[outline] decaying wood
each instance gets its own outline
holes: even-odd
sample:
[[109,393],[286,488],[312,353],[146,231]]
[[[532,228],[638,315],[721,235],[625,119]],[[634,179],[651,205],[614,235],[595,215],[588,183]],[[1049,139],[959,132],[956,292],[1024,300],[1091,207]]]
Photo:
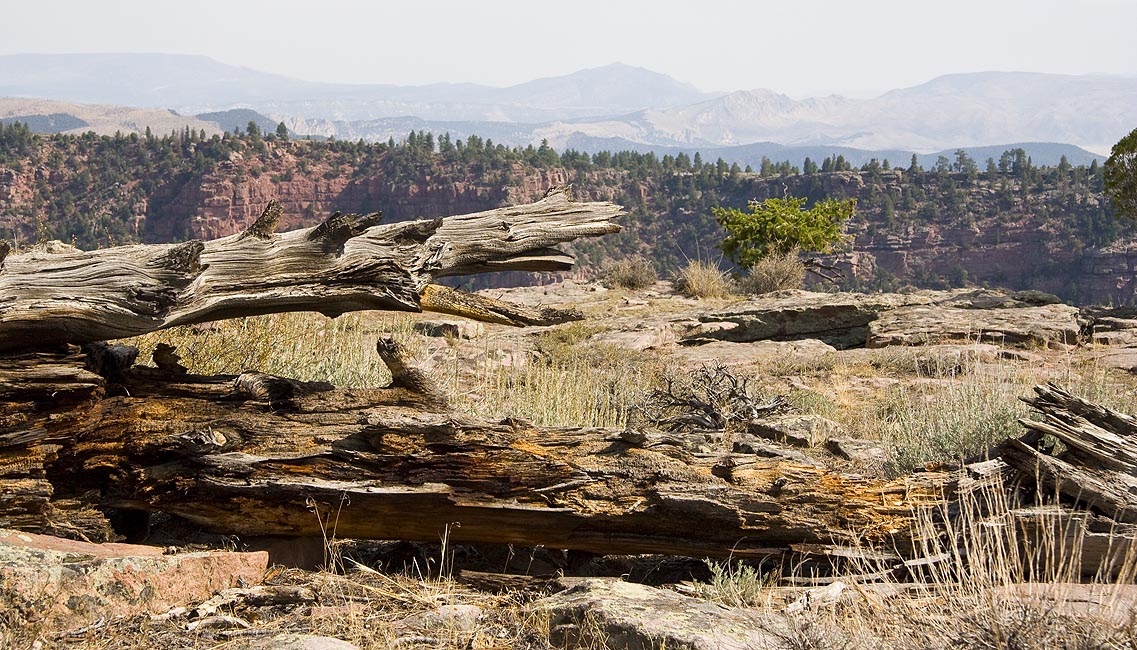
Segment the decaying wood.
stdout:
[[[695,455],[675,443],[645,447],[614,429],[538,428],[515,419],[496,424],[441,411],[431,399],[405,387],[347,390],[257,376],[202,377],[137,366],[99,388],[102,397],[71,405],[68,425],[57,426],[52,411],[31,415],[15,429],[40,431],[40,440],[56,441],[41,466],[56,499],[94,494],[101,508],[172,512],[214,530],[239,535],[321,535],[321,526],[334,525],[338,537],[436,541],[448,527],[450,540],[540,545],[605,553],[658,553],[747,557],[781,553],[798,542],[825,544],[858,539],[890,544],[908,529],[913,507],[943,499],[947,475],[929,475],[893,483],[840,476],[815,467],[741,454],[727,477],[713,471],[720,458]],[[0,510],[0,526],[30,527],[27,521]]]
[[[445,533],[452,541],[506,543],[597,552],[749,557],[789,554],[823,565],[853,561],[861,566],[877,566],[879,575],[901,576],[956,557],[939,542],[929,543],[928,530],[915,525],[918,513],[951,512],[955,498],[984,484],[1033,476],[1041,491],[1065,496],[1066,509],[1023,509],[983,525],[1016,526],[1027,547],[1040,548],[1036,540],[1055,540],[1082,555],[1084,574],[1119,572],[1134,553],[1134,526],[1109,518],[1127,509],[1072,485],[1081,475],[1068,473],[1056,488],[1049,462],[1062,462],[1082,472],[1098,462],[1086,451],[1050,456],[1035,448],[1036,433],[1005,446],[1003,458],[969,466],[960,472],[926,472],[887,481],[845,476],[815,465],[739,453],[693,453],[682,436],[596,428],[540,428],[519,420],[488,422],[454,414],[410,380],[385,389],[348,390],[254,373],[213,377],[147,367],[120,367],[130,353],[95,345],[67,352],[27,354],[0,359],[0,525],[98,539],[112,534],[100,511],[163,511],[226,534],[320,536],[333,526],[339,537],[436,541]],[[1127,445],[1132,419],[1075,399],[1052,387],[1038,389],[1047,421],[1028,426],[1060,432],[1072,450],[1098,439]],[[383,354],[396,377],[414,373],[396,352]],[[1013,450],[1026,446],[1038,462],[1017,462]],[[1068,507],[1094,503],[1098,514]]]
[[[1036,483],[1042,493],[1059,494],[1075,502],[1083,504],[1118,522],[1137,523],[1137,437],[1137,420],[1131,417],[1078,398],[1053,385],[1035,387],[1036,397],[1023,399],[1044,415],[1043,421],[1021,420],[1022,425],[1034,433],[1021,439],[1009,440],[1002,446],[1002,460]],[[1043,435],[1054,436],[1066,449],[1057,455],[1047,454],[1038,447]]]
[[[421,311],[423,292],[435,278],[492,271],[544,271],[568,269],[574,257],[552,247],[562,242],[619,231],[611,220],[622,212],[612,203],[574,203],[565,189],[557,189],[537,203],[439,219],[379,225],[379,215],[334,215],[319,226],[274,235],[280,207],[273,203],[247,231],[218,240],[170,245],[135,245],[102,250],[53,253],[39,251],[7,256],[0,267],[0,353],[128,337],[176,325],[287,311],[317,311],[329,316],[365,309]],[[502,313],[501,307],[479,306],[503,320],[525,321],[523,314]],[[438,304],[455,303],[454,297],[434,288],[430,297]]]

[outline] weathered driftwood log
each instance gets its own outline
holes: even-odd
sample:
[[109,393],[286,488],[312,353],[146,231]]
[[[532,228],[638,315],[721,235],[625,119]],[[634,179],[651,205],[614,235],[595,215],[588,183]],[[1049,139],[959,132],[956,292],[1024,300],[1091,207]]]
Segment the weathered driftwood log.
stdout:
[[[247,231],[210,242],[191,241],[181,244],[127,246],[95,251],[33,252],[0,258],[0,353],[127,337],[176,325],[287,311],[316,311],[330,316],[366,309],[421,311],[423,293],[434,278],[503,270],[546,271],[568,269],[575,259],[552,246],[582,237],[596,236],[619,231],[611,219],[621,214],[621,207],[610,203],[574,203],[565,189],[556,189],[536,203],[447,218],[379,225],[379,215],[334,215],[317,227],[274,235],[281,208],[273,202]],[[471,306],[488,319],[523,324],[572,316],[536,310],[511,312],[500,303],[482,300]],[[427,302],[444,311],[462,313],[462,301],[444,289],[433,289]]]
[[[434,221],[377,226],[375,217],[335,216],[316,228],[275,235],[275,206],[244,233],[213,242],[62,253],[0,254],[0,526],[106,539],[112,535],[104,511],[172,512],[213,530],[236,535],[284,535],[435,540],[448,529],[450,540],[510,543],[611,553],[759,556],[794,551],[890,563],[913,556],[912,567],[936,560],[918,557],[925,546],[913,514],[928,509],[952,510],[953,499],[979,474],[930,472],[884,481],[847,476],[785,458],[767,458],[726,449],[711,455],[693,453],[676,435],[606,429],[540,428],[515,419],[494,424],[453,414],[401,358],[398,346],[382,343],[377,351],[396,379],[388,389],[343,389],[250,372],[234,377],[196,377],[178,365],[175,350],[159,350],[158,368],[133,366],[135,350],[94,343],[81,348],[69,344],[142,333],[178,324],[291,310],[313,310],[332,315],[358,309],[435,309],[513,324],[553,321],[573,315],[474,298],[430,285],[432,278],[489,270],[562,268],[572,260],[551,244],[613,231],[617,205],[573,203],[560,191],[535,204]],[[1099,514],[1093,517],[1063,516],[1100,536],[1091,540],[1097,558],[1087,567],[1116,566],[1117,549],[1129,550],[1136,510],[1134,420],[1050,389],[1042,389],[1033,404],[1047,415],[1023,440],[1007,442],[994,472],[1010,471]],[[1052,523],[1035,512],[1015,520],[1023,529],[1045,532]],[[1066,446],[1058,455],[1039,449],[1040,434],[1051,434]]]

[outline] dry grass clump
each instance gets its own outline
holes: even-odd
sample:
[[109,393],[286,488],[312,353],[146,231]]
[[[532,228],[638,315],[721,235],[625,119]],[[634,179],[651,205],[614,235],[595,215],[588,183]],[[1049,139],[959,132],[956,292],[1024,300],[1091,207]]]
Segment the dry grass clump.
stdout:
[[733,294],[735,290],[734,283],[730,276],[715,263],[704,261],[691,261],[678,275],[675,281],[675,288],[687,297],[702,299],[724,298]]
[[756,567],[749,563],[729,561],[716,561],[708,559],[704,562],[712,574],[706,582],[696,580],[691,582],[696,596],[730,607],[754,607],[768,603],[771,588],[776,585],[780,576],[774,569],[766,569],[761,565]]
[[802,288],[806,273],[806,266],[800,258],[800,251],[796,249],[783,253],[775,253],[761,259],[747,270],[747,274],[738,281],[739,292],[748,295],[759,295],[776,291]]
[[869,421],[860,425],[870,429],[892,449],[891,473],[895,475],[907,474],[930,464],[955,461],[981,453],[1002,440],[1020,435],[1021,429],[1017,419],[1030,415],[1030,409],[1017,398],[1028,393],[1033,383],[1019,378],[985,377],[983,381],[963,381],[941,384],[931,383],[897,384],[883,401],[874,407]]
[[650,287],[657,281],[658,277],[655,267],[649,260],[642,256],[636,256],[623,259],[613,264],[605,273],[604,284],[610,288],[622,288],[636,290]]
[[393,335],[414,354],[423,347],[412,331],[414,316],[390,312],[355,312],[331,319],[309,311],[240,318],[197,325],[176,327],[121,341],[139,348],[139,363],[147,363],[158,342],[175,346],[183,365],[196,374],[237,374],[246,370],[254,370],[304,381],[327,381],[339,386],[367,387],[382,386],[390,384],[390,374],[375,352],[376,339],[383,334]]
[[893,453],[892,474],[904,474],[931,464],[956,461],[981,454],[1003,440],[1021,435],[1020,419],[1033,417],[1033,411],[1018,398],[1029,395],[1033,386],[1051,380],[1059,381],[1073,393],[1105,406],[1130,410],[1134,394],[1134,381],[1120,372],[1095,366],[1077,367],[1069,361],[1062,371],[1039,366],[1010,367],[965,359],[957,363],[930,364],[926,356],[909,358],[916,370],[917,380],[898,382],[880,399],[862,409],[859,420],[851,425],[861,436],[878,438],[887,442]]
[[661,371],[661,364],[653,355],[590,339],[604,328],[577,322],[550,328],[537,335],[534,354],[527,363],[510,366],[486,365],[464,382],[451,382],[452,406],[486,418],[519,417],[543,426],[597,426],[620,427],[627,425],[629,408],[639,401]]

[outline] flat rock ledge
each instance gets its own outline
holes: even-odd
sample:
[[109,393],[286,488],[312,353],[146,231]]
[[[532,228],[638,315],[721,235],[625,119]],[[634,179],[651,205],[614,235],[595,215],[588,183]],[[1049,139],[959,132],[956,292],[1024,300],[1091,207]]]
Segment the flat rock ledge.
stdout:
[[113,543],[95,544],[16,531],[0,529],[0,599],[19,623],[62,629],[88,624],[102,617],[164,611],[190,601],[207,599],[216,591],[243,583],[259,583],[268,567],[268,554],[264,552],[241,553],[220,551],[167,554],[159,547]]
[[838,349],[863,346],[866,338],[868,325],[879,317],[881,313],[907,305],[932,303],[933,298],[925,295],[889,294],[823,293],[798,290],[777,292],[747,301],[699,318],[700,324],[684,336],[685,343],[696,344],[717,340],[733,342],[749,342],[767,340],[817,339]]
[[718,341],[745,343],[770,340],[785,341],[816,339],[837,349],[924,345],[953,342],[985,342],[1008,346],[1035,347],[1059,347],[1077,343],[1083,328],[1078,308],[1054,302],[1053,296],[1036,292],[1003,292],[988,290],[965,289],[905,294],[822,293],[805,291],[782,291],[745,301],[716,312],[698,317],[699,322],[685,333],[682,342],[688,345],[701,345]]
[[948,305],[928,305],[903,307],[884,313],[869,325],[866,347],[877,348],[895,345],[924,345],[950,341],[982,341],[1011,346],[1052,347],[1077,344],[1080,328],[1077,308],[1059,304],[1052,305],[987,309],[964,308]]
[[591,647],[591,642],[604,641],[605,647],[634,649],[663,648],[682,648],[688,650],[753,650],[782,648],[791,632],[785,617],[753,610],[725,607],[670,591],[608,578],[562,579],[571,588],[530,604],[532,610],[549,613],[553,642],[563,647]]

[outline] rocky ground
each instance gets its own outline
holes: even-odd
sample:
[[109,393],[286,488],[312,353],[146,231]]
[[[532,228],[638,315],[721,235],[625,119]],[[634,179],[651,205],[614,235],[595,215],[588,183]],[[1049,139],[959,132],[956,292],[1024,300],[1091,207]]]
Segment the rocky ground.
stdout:
[[[525,647],[713,648],[906,647],[1133,647],[1136,592],[1128,585],[1020,584],[925,585],[833,579],[813,584],[795,578],[792,567],[771,568],[664,557],[596,557],[553,550],[340,540],[242,540],[222,538],[159,516],[145,544],[93,544],[0,530],[0,645],[11,647],[143,647],[160,643],[172,648]],[[633,406],[666,377],[689,377],[701,368],[719,368],[749,382],[758,401],[783,395],[792,408],[730,433],[733,447],[878,477],[956,461],[1012,434],[1027,411],[1015,401],[1035,383],[1056,381],[1108,405],[1131,405],[1137,384],[1137,309],[1073,308],[1044,293],[972,289],[904,294],[836,294],[789,291],[748,299],[697,300],[679,296],[666,281],[639,292],[564,281],[556,285],[493,291],[491,295],[523,303],[579,308],[586,320],[553,328],[512,328],[425,316],[408,320],[401,336],[457,409],[488,416],[513,415],[556,425],[587,416],[606,426],[646,425]],[[552,376],[549,389],[520,398],[543,375]],[[549,402],[583,403],[571,412],[545,409]],[[360,329],[364,337],[391,321]]]

